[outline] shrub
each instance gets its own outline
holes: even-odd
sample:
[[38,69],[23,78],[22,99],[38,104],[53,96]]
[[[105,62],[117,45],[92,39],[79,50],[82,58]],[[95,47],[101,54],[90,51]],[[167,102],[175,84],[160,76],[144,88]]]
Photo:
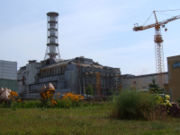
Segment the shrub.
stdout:
[[62,96],[62,100],[61,98],[59,102],[62,106],[62,107],[69,108],[70,107],[79,106],[81,101],[84,99],[84,96],[76,94],[71,93],[69,92],[70,93],[65,93],[63,97]]
[[171,107],[172,106],[170,100],[170,96],[167,94],[159,94],[158,96],[157,94],[158,103],[161,105],[168,106],[166,107]]
[[131,91],[122,91],[117,97],[116,96],[114,101],[115,106],[113,112],[113,117],[121,119],[152,119],[152,116],[154,112],[155,108],[156,107],[158,103],[157,100],[157,96],[153,94],[143,92]]
[[94,95],[94,93],[93,86],[90,84],[88,84],[88,85],[85,92],[86,92],[87,95],[92,95],[90,96]]
[[68,108],[72,107],[73,103],[72,105],[72,100],[67,98],[66,99],[62,99],[57,101],[57,105],[56,106],[60,108]]
[[180,117],[180,108],[178,104],[174,102],[172,102],[170,108],[169,106],[169,110],[168,114],[173,117]]
[[77,102],[84,99],[84,96],[76,94],[75,94],[68,92],[67,94],[66,92],[62,98],[63,99],[69,99],[73,101]]
[[42,91],[40,93],[41,98],[42,106],[46,107],[53,106],[57,103],[56,102],[53,98],[55,91],[55,89],[52,83],[49,83],[47,88],[45,85],[42,87]]
[[153,79],[151,84],[149,84],[149,91],[152,93],[160,94],[165,93],[165,90],[159,87],[155,82],[155,79],[154,81]]
[[[41,95],[41,100],[29,100],[23,101],[20,99],[10,101],[10,100],[5,102],[5,101],[0,104],[0,107],[6,108],[10,108],[10,107],[14,109],[19,108],[51,108],[67,108],[79,106],[81,105],[81,102],[84,98],[84,96],[76,94],[70,93],[65,93],[62,97],[55,100],[54,98],[53,100],[54,90],[48,90],[50,89],[46,90],[45,90],[40,93]],[[60,94],[57,95],[60,96]],[[14,99],[14,96],[13,97]]]
[[179,106],[180,104],[180,97],[178,98],[177,98],[176,102],[177,102]]

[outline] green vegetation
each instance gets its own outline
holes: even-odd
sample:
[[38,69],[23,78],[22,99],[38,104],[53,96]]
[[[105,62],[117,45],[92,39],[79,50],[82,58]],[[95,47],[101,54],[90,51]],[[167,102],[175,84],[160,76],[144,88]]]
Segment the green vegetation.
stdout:
[[112,119],[109,117],[112,111],[113,107],[112,103],[98,103],[96,104],[86,106],[67,109],[56,108],[46,109],[35,108],[25,109],[18,109],[14,110],[10,108],[0,108],[0,135],[120,135],[122,134],[129,135],[180,135],[180,119],[168,118],[166,120],[156,121],[132,120],[120,120]]
[[94,95],[94,93],[93,86],[90,84],[89,83],[86,89],[86,94],[88,95],[92,95],[90,96]]
[[46,91],[42,93],[41,92],[42,98],[39,100],[26,100],[22,101],[21,99],[17,97],[17,93],[12,91],[11,92],[10,99],[6,101],[1,101],[0,104],[0,108],[14,108],[12,109],[21,108],[68,108],[80,106],[85,104],[83,102],[84,96],[76,94],[71,93],[67,93],[62,96],[63,97],[58,97],[55,99],[53,99],[53,93],[50,92],[52,91]]
[[[111,99],[105,102],[92,100],[85,101],[83,96],[71,93],[67,93],[63,95],[63,97],[55,99],[52,98],[52,93],[48,91],[41,93],[42,99],[40,100],[23,101],[19,98],[14,98],[13,94],[16,97],[16,93],[12,94],[11,100],[0,104],[0,135],[60,135],[103,135],[117,135],[121,134],[132,135],[130,134],[137,135],[160,135],[158,134],[173,135],[180,134],[180,119],[174,118],[169,116],[179,116],[180,110],[176,108],[173,108],[172,104],[169,102],[170,96],[165,94],[163,98],[156,93],[148,92],[139,92],[130,90],[132,91],[124,91],[119,94],[114,95],[113,103]],[[162,116],[165,111],[164,119],[157,117],[158,116]],[[174,115],[169,115],[172,111]],[[46,101],[48,102],[41,102]]]
[[152,117],[154,112],[155,112],[156,107],[158,104],[157,100],[157,96],[153,94],[143,92],[131,91],[127,91],[129,90],[119,93],[121,94],[117,96],[114,101],[116,103],[114,103],[115,105],[113,111],[113,117],[120,119],[153,119]]
[[0,104],[0,108],[14,108],[12,109],[21,108],[38,108],[43,107],[43,105],[40,100],[26,100],[28,101],[24,101],[18,102],[19,101],[7,102],[3,102]]
[[149,84],[149,91],[152,93],[162,94],[165,93],[165,90],[159,87],[155,82],[155,79],[154,81],[153,79],[151,84]]
[[180,96],[176,101],[180,107]]
[[80,101],[74,101],[70,99],[66,98],[67,99],[60,99],[56,101],[56,104],[52,104],[52,102],[51,101],[46,103],[45,105],[44,102],[39,101],[41,100],[30,100],[18,102],[19,101],[8,102],[4,102],[0,104],[0,108],[11,108],[15,109],[24,108],[68,108],[80,106],[85,106],[83,105],[87,104]]

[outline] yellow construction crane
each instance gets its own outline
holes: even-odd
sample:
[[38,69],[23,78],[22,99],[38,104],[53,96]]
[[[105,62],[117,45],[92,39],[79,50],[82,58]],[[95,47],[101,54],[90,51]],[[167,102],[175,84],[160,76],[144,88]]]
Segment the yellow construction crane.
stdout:
[[155,53],[156,57],[155,55],[156,61],[156,70],[158,74],[159,72],[158,80],[160,85],[163,86],[163,81],[164,79],[162,75],[162,72],[164,72],[164,66],[163,45],[162,46],[163,41],[161,33],[161,27],[165,28],[165,30],[166,32],[167,30],[168,29],[164,27],[166,26],[164,25],[170,22],[175,20],[180,19],[180,15],[171,17],[171,18],[159,22],[157,18],[156,11],[153,11],[153,12],[155,19],[155,23],[149,25],[143,26],[138,26],[138,24],[135,25],[133,29],[135,31],[140,31],[152,28],[155,28],[154,43],[155,41]]

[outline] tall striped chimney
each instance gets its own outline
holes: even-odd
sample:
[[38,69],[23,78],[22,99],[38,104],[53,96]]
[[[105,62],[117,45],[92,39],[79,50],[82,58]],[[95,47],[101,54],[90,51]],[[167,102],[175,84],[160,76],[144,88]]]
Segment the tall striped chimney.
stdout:
[[55,12],[48,12],[47,15],[47,47],[45,57],[44,59],[49,59],[47,58],[56,59],[60,59],[60,55],[58,45],[59,47],[58,40],[58,16],[59,14]]

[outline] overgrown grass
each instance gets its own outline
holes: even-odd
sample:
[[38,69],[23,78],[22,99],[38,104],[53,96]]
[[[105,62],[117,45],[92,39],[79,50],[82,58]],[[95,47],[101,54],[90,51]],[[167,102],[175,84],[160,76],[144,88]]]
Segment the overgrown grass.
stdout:
[[88,104],[86,105],[90,104],[85,102],[79,101],[71,101],[73,100],[66,98],[68,99],[59,99],[58,98],[57,103],[58,104],[54,105],[50,102],[52,101],[48,101],[47,104],[42,104],[44,103],[39,100],[27,100],[19,102],[15,101],[11,102],[6,102],[0,103],[0,108],[14,108],[12,109],[21,108],[69,108],[73,107],[82,106]]
[[92,104],[92,105],[76,107],[67,109],[67,108],[62,109],[52,108],[47,108],[43,109],[41,108],[30,108],[18,109],[14,110],[9,108],[0,108],[0,135],[153,135],[180,135],[180,120],[178,119],[168,118],[163,121],[153,121],[131,120],[116,120],[109,117],[113,108],[113,104],[105,102],[105,103]]
[[117,96],[115,96],[114,103],[115,105],[113,111],[113,117],[121,119],[153,119],[155,114],[155,110],[158,103],[157,102],[157,96],[153,94],[143,92],[131,91],[123,91]]
[[24,108],[22,109],[29,108],[37,108],[44,109],[51,108],[58,109],[65,108],[69,109],[70,108],[80,107],[95,106],[93,105],[97,106],[102,104],[101,102],[91,101],[80,101],[76,102],[69,99],[65,99],[61,100],[57,100],[57,105],[52,105],[49,101],[48,104],[44,105],[40,100],[27,100],[20,102],[16,102],[16,101],[9,103],[6,102],[0,103],[0,108],[9,108],[14,110],[17,109]]
[[0,108],[38,108],[42,106],[42,102],[41,104],[40,100],[26,100],[28,101],[16,102],[18,101],[8,102],[10,103],[4,102],[0,104]]

